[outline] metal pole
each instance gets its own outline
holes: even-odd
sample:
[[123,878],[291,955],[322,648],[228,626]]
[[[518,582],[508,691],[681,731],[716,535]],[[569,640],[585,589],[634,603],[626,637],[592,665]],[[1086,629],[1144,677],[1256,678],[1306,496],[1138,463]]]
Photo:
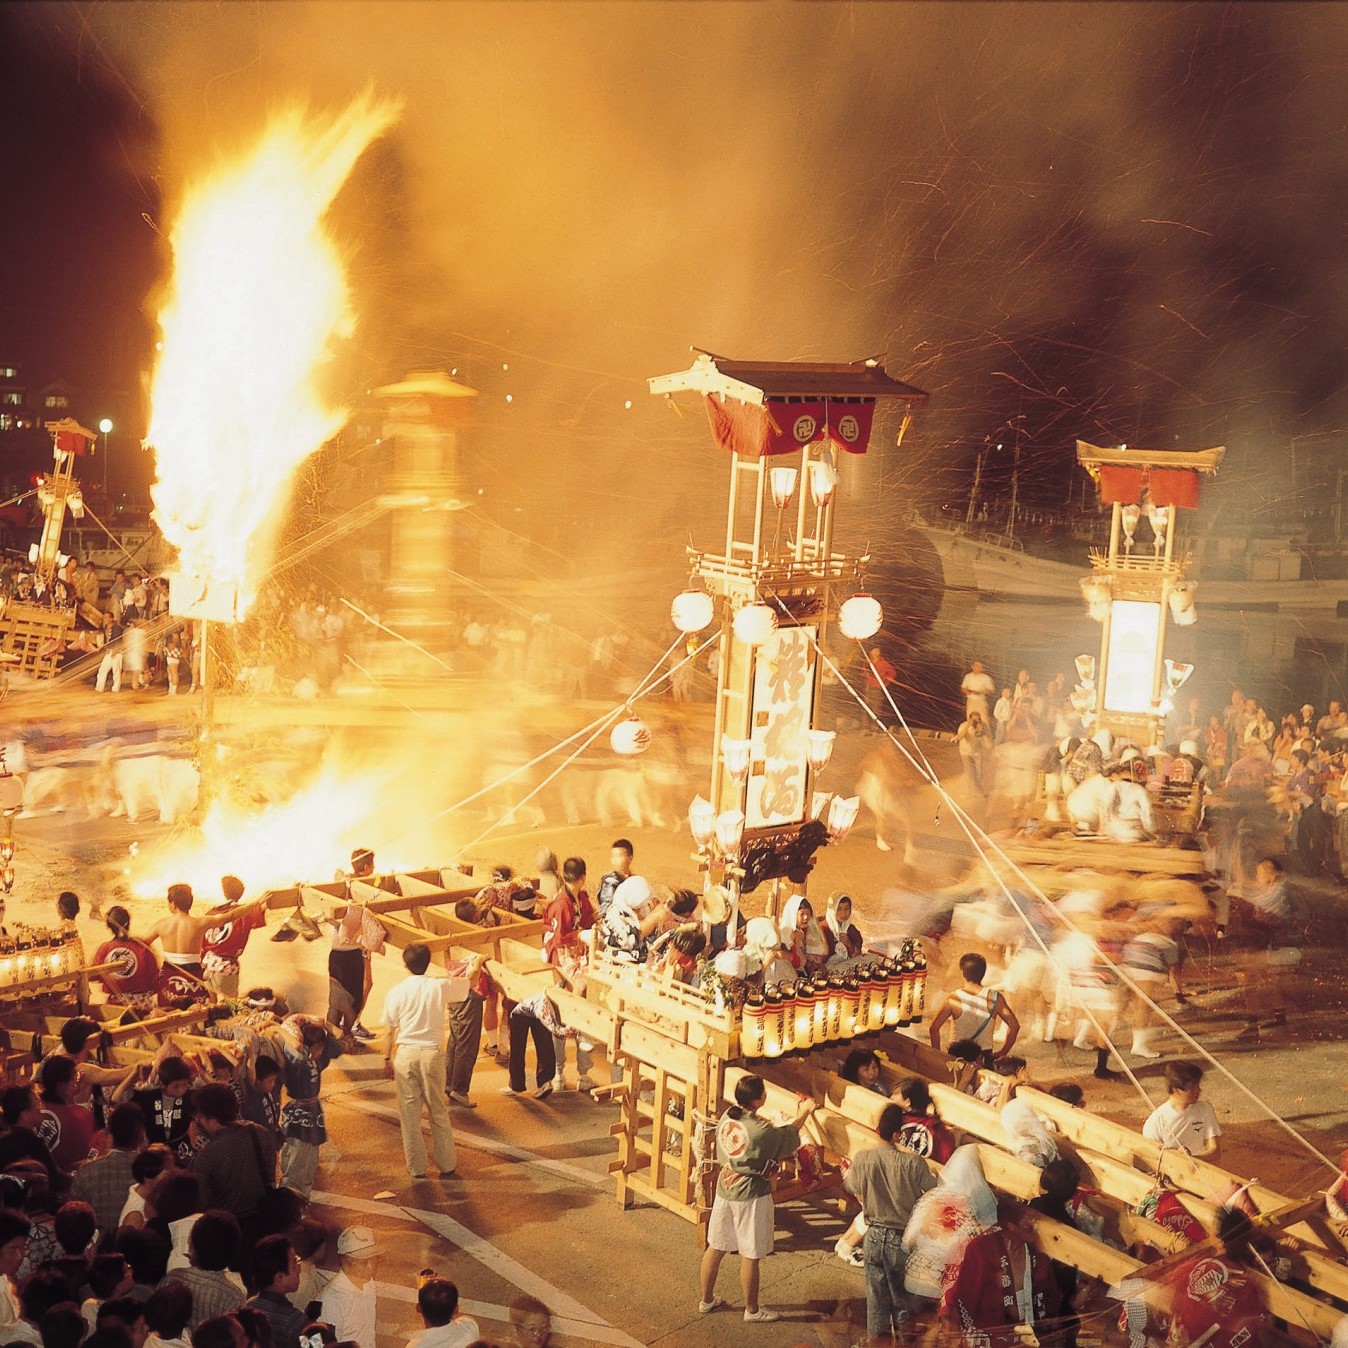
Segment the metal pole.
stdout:
[[214,701],[209,656],[209,620],[203,618],[200,623],[200,670],[202,690],[202,727],[200,736],[198,813],[200,818],[204,819],[209,810],[212,794],[212,778],[215,755],[214,712]]
[[981,481],[981,477],[986,450],[980,450],[976,459],[975,471],[966,514],[966,524],[971,524],[974,518]]

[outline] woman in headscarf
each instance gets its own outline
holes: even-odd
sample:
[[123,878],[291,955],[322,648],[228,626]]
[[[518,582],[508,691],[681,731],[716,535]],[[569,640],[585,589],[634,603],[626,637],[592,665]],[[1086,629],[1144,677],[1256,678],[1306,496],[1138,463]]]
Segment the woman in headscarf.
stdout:
[[745,957],[747,974],[750,978],[757,976],[762,984],[795,980],[795,968],[781,952],[781,940],[777,925],[770,917],[757,917],[749,920],[745,927],[743,951]]
[[826,947],[826,961],[839,962],[858,957],[863,950],[863,939],[859,930],[852,922],[853,904],[850,896],[842,892],[835,892],[829,896],[824,917],[820,919],[820,932]]
[[804,895],[794,895],[787,901],[778,924],[778,930],[782,948],[796,971],[812,973],[822,968],[829,955],[829,950],[819,926],[814,921],[813,909]]
[[536,888],[538,896],[543,900],[545,905],[557,896],[562,884],[558,866],[558,859],[555,853],[543,847],[536,853],[535,862],[538,872]]
[[902,1241],[909,1255],[905,1275],[905,1290],[920,1303],[914,1309],[929,1309],[940,1299],[947,1271],[959,1261],[969,1241],[995,1224],[997,1215],[996,1198],[985,1180],[976,1147],[968,1144],[957,1149],[946,1164],[937,1187],[922,1196],[914,1208]]
[[656,903],[651,884],[643,877],[634,875],[626,878],[618,885],[599,922],[599,937],[610,958],[623,963],[644,964],[647,952],[647,941],[669,914],[668,903]]

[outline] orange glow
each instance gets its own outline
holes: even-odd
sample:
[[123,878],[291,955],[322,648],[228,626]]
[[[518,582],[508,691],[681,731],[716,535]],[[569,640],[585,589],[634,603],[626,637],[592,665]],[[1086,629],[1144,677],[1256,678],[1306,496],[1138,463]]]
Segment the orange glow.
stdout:
[[154,517],[167,540],[178,550],[180,571],[212,585],[239,587],[239,614],[245,612],[265,573],[292,479],[300,465],[342,426],[346,413],[329,405],[320,389],[320,375],[339,341],[351,335],[354,319],[341,258],[322,224],[328,209],[363,150],[395,120],[396,108],[364,96],[335,117],[316,117],[295,108],[277,116],[251,151],[220,166],[189,190],[171,232],[173,271],[169,295],[160,315],[160,354],[152,381],[149,443],[155,451]]
[[386,821],[378,818],[386,784],[376,774],[356,772],[338,762],[325,765],[312,782],[289,799],[265,805],[214,800],[200,828],[175,832],[160,844],[141,850],[126,869],[131,888],[140,896],[162,896],[169,884],[185,881],[200,895],[215,898],[222,874],[239,874],[254,895],[265,888],[329,881],[355,845],[375,845],[381,872],[426,864],[426,858],[401,854],[383,842],[389,835]]

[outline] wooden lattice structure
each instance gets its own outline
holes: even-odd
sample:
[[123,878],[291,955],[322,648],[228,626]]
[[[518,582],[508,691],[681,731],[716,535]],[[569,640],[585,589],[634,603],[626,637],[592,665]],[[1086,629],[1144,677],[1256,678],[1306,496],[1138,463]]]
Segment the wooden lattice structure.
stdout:
[[513,954],[518,958],[520,946],[537,950],[543,923],[497,909],[500,926],[486,928],[462,921],[454,915],[454,905],[461,899],[474,897],[482,886],[466,882],[469,877],[455,868],[392,873],[382,876],[270,890],[264,897],[269,909],[314,908],[326,919],[340,918],[351,899],[361,902],[386,927],[389,943],[399,949],[423,941],[442,964],[450,947],[489,953],[498,961]]
[[17,657],[17,661],[6,662],[7,668],[35,678],[52,678],[60,663],[66,642],[74,628],[74,614],[70,611],[10,599],[6,601],[0,616],[0,653]]

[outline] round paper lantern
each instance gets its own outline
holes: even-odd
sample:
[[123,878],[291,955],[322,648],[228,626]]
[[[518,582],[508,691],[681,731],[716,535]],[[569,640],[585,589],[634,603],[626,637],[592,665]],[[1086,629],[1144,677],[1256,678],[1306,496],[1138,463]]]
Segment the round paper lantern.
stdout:
[[652,735],[649,727],[637,717],[631,716],[617,723],[611,732],[610,743],[614,752],[622,756],[636,756],[642,754],[650,747]]
[[845,601],[839,610],[839,628],[843,635],[851,639],[865,640],[875,635],[881,628],[883,621],[883,609],[879,602],[868,594],[857,594]]
[[672,602],[671,609],[672,621],[678,630],[685,633],[695,633],[703,630],[712,622],[714,615],[714,600],[708,592],[697,590],[688,590],[677,595]]
[[765,643],[772,635],[776,628],[776,616],[771,608],[763,604],[750,604],[740,609],[734,616],[733,624],[735,635],[748,645],[755,646]]

